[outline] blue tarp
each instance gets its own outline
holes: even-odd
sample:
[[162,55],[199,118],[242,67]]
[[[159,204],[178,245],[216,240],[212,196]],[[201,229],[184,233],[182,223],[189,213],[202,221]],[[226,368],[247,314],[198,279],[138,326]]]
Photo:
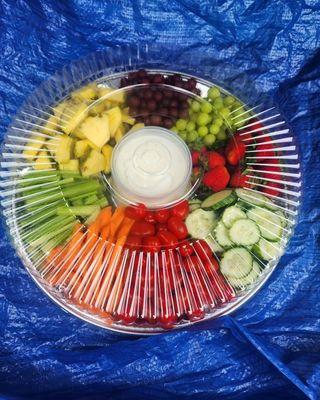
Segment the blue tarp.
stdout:
[[1,135],[26,96],[44,80],[65,64],[90,52],[104,49],[109,45],[138,42],[175,45],[182,61],[186,50],[193,52],[195,58],[201,53],[212,59],[229,63],[255,80],[260,90],[269,94],[278,101],[300,144],[304,184],[304,194],[299,223],[289,247],[275,272],[260,292],[231,317],[198,325],[190,329],[151,337],[137,338],[116,335],[89,325],[65,313],[44,296],[29,277],[5,236],[0,240],[0,398],[5,399],[223,399],[320,399],[320,292],[319,233],[320,103],[320,3],[316,0],[259,0],[195,1],[183,0],[141,1],[39,0],[19,1],[1,0],[0,5],[0,113]]

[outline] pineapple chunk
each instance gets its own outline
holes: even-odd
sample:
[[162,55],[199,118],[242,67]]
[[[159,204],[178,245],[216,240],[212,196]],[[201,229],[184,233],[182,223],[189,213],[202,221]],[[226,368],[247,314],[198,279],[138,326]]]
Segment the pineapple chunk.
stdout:
[[91,150],[91,151],[88,157],[83,164],[81,170],[83,176],[89,176],[97,174],[105,169],[105,164],[106,164],[104,156],[99,151],[95,150]]
[[33,167],[34,167],[35,170],[41,170],[50,169],[52,165],[52,163],[48,155],[48,152],[46,151],[41,151],[38,155],[38,157],[35,162]]
[[104,144],[108,142],[110,138],[109,123],[109,116],[105,114],[101,116],[96,116],[94,117],[90,116],[85,119],[79,128],[80,130],[85,136],[88,139],[96,146],[100,149]]
[[109,95],[116,90],[108,87],[98,87],[98,91],[99,97],[103,97],[106,96],[106,99],[111,102],[115,103],[120,104],[124,102],[124,91],[122,90],[120,90],[116,93],[112,95]]
[[130,130],[129,129],[128,134],[129,132],[131,133],[138,130],[142,129],[145,125],[144,123],[136,123],[136,124],[132,126]]
[[126,123],[130,125],[134,125],[135,123],[135,119],[132,117],[124,113],[122,113],[122,122]]
[[45,144],[46,140],[45,138],[35,133],[30,138],[26,145],[26,149],[23,151],[23,155],[29,160],[34,160],[39,151],[43,146]]
[[107,101],[99,100],[96,101],[90,105],[90,108],[89,113],[94,116],[103,112],[107,107]]
[[59,121],[62,117],[64,111],[66,107],[68,102],[66,101],[62,101],[64,102],[61,102],[55,107],[53,109],[54,114]]
[[59,141],[55,139],[61,137],[59,136],[55,136],[51,139],[47,140],[45,144],[46,144],[46,148],[50,151],[51,155],[54,155],[59,143]]
[[72,93],[71,94],[71,98],[76,100],[85,101],[91,101],[97,98],[98,93],[97,89],[96,84],[90,84],[86,86],[77,90]]
[[65,132],[63,133],[69,134],[80,124],[87,115],[87,106],[84,102],[80,103],[72,101],[69,101],[61,117],[61,129]]
[[123,125],[121,124],[115,133],[115,136],[114,137],[117,143],[121,140],[125,133],[125,130]]
[[46,123],[42,128],[42,132],[45,134],[50,135],[54,135],[56,132],[60,127],[59,122],[59,118],[55,115],[51,115],[48,119]]
[[90,148],[89,140],[85,139],[84,140],[80,140],[75,142],[75,144],[74,153],[76,158],[80,158],[86,155]]
[[79,160],[75,159],[71,159],[69,162],[65,163],[60,163],[59,166],[60,170],[66,171],[79,172]]
[[104,155],[105,161],[105,167],[104,172],[106,173],[110,173],[111,169],[111,159],[112,155],[113,147],[107,144],[108,145],[103,146],[102,149],[102,154]]
[[120,125],[122,121],[122,116],[121,111],[119,107],[114,107],[110,109],[104,114],[107,114],[109,118],[109,123],[110,137],[114,137],[116,132]]
[[55,158],[58,163],[66,163],[70,161],[71,157],[72,149],[74,141],[71,137],[62,134],[57,142],[58,145],[55,150]]
[[74,136],[79,139],[86,139],[86,137],[82,131],[81,130],[81,125],[79,126],[72,132],[72,136]]

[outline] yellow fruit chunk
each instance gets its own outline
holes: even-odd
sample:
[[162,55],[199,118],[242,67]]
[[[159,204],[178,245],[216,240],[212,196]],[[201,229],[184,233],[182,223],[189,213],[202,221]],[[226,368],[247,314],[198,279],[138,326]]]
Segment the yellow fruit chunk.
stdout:
[[71,98],[76,100],[85,101],[91,101],[97,98],[98,92],[96,84],[90,84],[82,88],[71,93]]
[[71,159],[69,162],[65,163],[60,163],[59,166],[60,170],[66,171],[79,172],[79,160],[75,159]]
[[122,116],[121,111],[119,107],[114,107],[110,109],[104,114],[108,115],[109,119],[109,123],[110,137],[114,137],[117,130],[119,128],[122,121]]
[[82,165],[81,171],[83,176],[89,176],[97,174],[105,169],[105,159],[101,152],[92,149],[88,157]]
[[47,140],[45,144],[47,149],[50,151],[51,155],[55,155],[55,152],[57,148],[59,143],[59,139],[57,139],[61,136],[57,135],[59,136],[53,136],[53,138],[48,140]]
[[64,110],[66,107],[68,102],[66,101],[62,101],[64,102],[61,102],[55,107],[53,109],[54,114],[58,120],[59,122],[63,114]]
[[102,153],[105,159],[105,167],[104,172],[106,173],[110,173],[111,169],[111,160],[113,149],[113,147],[107,144],[108,145],[103,146],[102,149]]
[[55,158],[58,163],[66,163],[70,161],[72,152],[73,142],[74,142],[72,138],[68,136],[64,135],[62,135],[58,138],[57,142],[57,146],[55,150]]
[[41,151],[38,155],[38,157],[35,162],[34,166],[33,166],[35,170],[43,170],[52,168],[53,163],[51,161],[48,155],[48,152],[44,151]]
[[144,123],[136,123],[136,124],[132,126],[130,130],[129,129],[128,134],[130,131],[130,133],[141,129],[145,126]]
[[90,145],[88,140],[86,139],[82,140],[79,140],[75,142],[74,153],[75,157],[78,158],[84,157],[88,152],[90,149]]
[[96,101],[90,105],[89,113],[94,116],[103,112],[107,107],[109,102],[101,100],[98,100]]
[[35,134],[31,136],[29,141],[26,143],[26,147],[24,151],[23,150],[23,154],[26,158],[26,159],[31,161],[35,158],[39,151],[43,146],[45,144],[46,140],[45,138],[35,133]]
[[122,122],[126,123],[130,125],[134,125],[135,123],[135,119],[132,117],[124,113],[122,113]]
[[58,117],[54,115],[51,115],[48,119],[46,123],[42,128],[42,132],[45,134],[50,135],[55,135],[57,131],[58,131],[60,126]]
[[123,125],[121,124],[117,130],[114,137],[117,143],[121,140],[125,133],[125,130]]
[[116,90],[108,87],[98,87],[98,93],[99,97],[106,97],[106,101],[107,100],[111,102],[119,104],[123,103],[125,99],[124,96],[124,91],[122,90],[116,91],[118,92],[111,95],[111,93],[115,91]]
[[90,116],[85,119],[82,123],[79,129],[84,135],[88,139],[96,146],[100,148],[109,141],[110,137],[109,124],[109,116],[105,114],[101,116]]
[[63,112],[62,116],[61,117],[61,128],[64,132],[64,133],[68,134],[72,131],[84,120],[87,115],[87,106],[84,102],[80,103],[69,101]]

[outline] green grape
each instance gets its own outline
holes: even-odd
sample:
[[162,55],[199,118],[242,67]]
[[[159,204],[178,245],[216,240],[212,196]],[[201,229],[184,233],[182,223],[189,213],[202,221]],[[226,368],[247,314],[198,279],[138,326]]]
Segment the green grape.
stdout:
[[179,136],[182,140],[187,141],[187,132],[185,131],[181,131],[180,133],[179,131]]
[[220,117],[216,117],[214,120],[214,124],[220,127],[223,125],[223,119]]
[[195,100],[191,102],[191,110],[194,112],[198,112],[200,111],[200,107],[201,107],[199,102]]
[[211,118],[208,114],[204,113],[200,113],[198,116],[197,120],[197,124],[200,126],[202,126],[206,125],[210,122]]
[[198,135],[197,131],[193,130],[193,131],[188,132],[187,137],[187,141],[189,142],[193,142],[197,139]]
[[217,139],[220,140],[225,140],[227,139],[227,135],[225,130],[220,130],[217,134]]
[[191,121],[189,121],[186,126],[186,131],[190,132],[194,130],[195,130],[196,125],[195,122]]
[[226,96],[223,101],[225,102],[223,103],[227,106],[230,106],[231,105],[235,102],[235,98],[234,97],[229,95],[230,96]]
[[220,95],[220,90],[216,87],[211,87],[208,92],[208,96],[211,100],[215,100],[214,99],[219,97]]
[[198,135],[201,137],[203,137],[207,135],[209,130],[208,129],[206,126],[200,126],[198,129]]
[[186,129],[187,121],[184,119],[178,119],[176,123],[176,126],[179,131],[182,131]]
[[203,101],[201,105],[201,112],[208,114],[212,112],[213,108],[211,104],[207,101]]
[[220,110],[222,107],[223,109],[223,101],[221,97],[216,98],[213,102],[213,106],[214,104],[215,109]]
[[189,114],[189,120],[195,122],[196,123],[197,122],[198,114],[196,113],[194,113],[190,116]]
[[235,101],[232,106],[232,110],[236,110],[243,106],[242,103],[238,102],[240,101]]
[[210,146],[215,143],[216,139],[216,136],[212,134],[209,134],[205,136],[203,140],[205,145]]
[[220,109],[219,112],[222,117],[227,118],[230,114],[230,110],[226,107],[224,107]]
[[220,127],[215,124],[212,124],[210,127],[210,134],[216,135],[219,131]]
[[178,133],[178,130],[176,126],[175,126],[171,128],[171,131],[175,132],[173,133]]

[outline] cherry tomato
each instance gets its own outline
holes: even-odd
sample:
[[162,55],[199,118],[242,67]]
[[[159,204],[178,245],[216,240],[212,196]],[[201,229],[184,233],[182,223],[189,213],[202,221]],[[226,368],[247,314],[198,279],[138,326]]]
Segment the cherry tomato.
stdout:
[[178,241],[177,237],[172,233],[168,231],[161,231],[163,232],[158,232],[158,237],[163,245],[166,246],[174,247],[177,245]]
[[147,236],[143,238],[143,245],[145,246],[145,250],[148,252],[158,252],[161,248],[161,243],[160,239],[156,236]]
[[147,212],[144,218],[145,221],[150,223],[155,224],[156,222],[155,215],[153,211],[147,211]]
[[205,269],[208,273],[212,273],[214,271],[218,272],[219,270],[219,264],[217,260],[213,257],[211,256],[205,261],[203,263]]
[[170,214],[168,209],[160,209],[155,211],[154,216],[157,222],[161,223],[165,223],[168,219]]
[[163,223],[157,223],[156,226],[156,230],[159,234],[159,232],[168,231],[167,225]]
[[125,215],[129,218],[136,220],[138,220],[142,219],[146,216],[147,210],[146,206],[144,204],[140,203],[136,206],[130,206],[126,207],[125,211]]
[[212,256],[212,251],[210,247],[205,240],[197,240],[194,244],[194,248],[196,253],[200,258],[201,260],[205,261],[209,260],[207,259]]
[[187,200],[185,200],[177,204],[170,210],[172,216],[182,218],[180,219],[185,219],[187,216],[189,212],[189,204]]
[[143,236],[153,236],[155,233],[155,226],[152,224],[148,222],[142,221],[136,221],[133,225],[130,232],[132,235]]
[[168,219],[167,224],[169,231],[173,233],[179,240],[181,240],[185,239],[188,235],[187,227],[186,226],[182,219],[176,216],[173,216]]
[[131,249],[134,250],[135,250],[139,249],[142,243],[142,239],[141,236],[133,235],[129,235],[126,240],[126,246]]
[[192,247],[191,243],[186,241],[185,243],[181,244],[181,246],[179,248],[180,253],[182,257],[186,257],[192,255],[194,252],[193,245]]

